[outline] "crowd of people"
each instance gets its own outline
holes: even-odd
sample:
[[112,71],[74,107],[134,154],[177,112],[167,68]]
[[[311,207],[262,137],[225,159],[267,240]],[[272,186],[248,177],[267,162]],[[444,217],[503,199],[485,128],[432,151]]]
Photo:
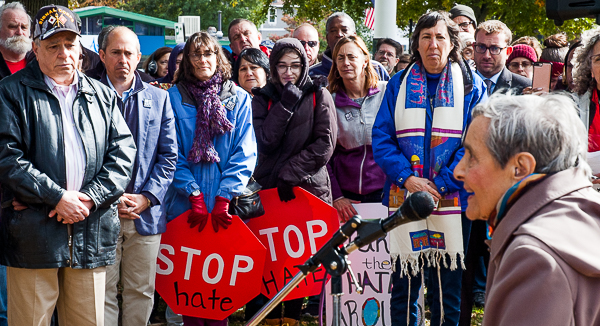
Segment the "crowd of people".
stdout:
[[[51,5],[40,8],[32,21],[19,1],[0,6],[0,302],[0,325],[148,325],[155,301],[155,274],[161,236],[174,218],[189,210],[188,224],[201,233],[208,224],[216,233],[231,226],[230,202],[242,193],[252,178],[265,189],[276,189],[281,202],[293,201],[299,186],[335,208],[341,224],[357,214],[356,203],[381,203],[394,212],[412,192],[427,191],[437,206],[424,225],[427,240],[414,241],[417,225],[404,225],[390,234],[390,253],[393,266],[390,304],[392,325],[417,325],[419,290],[426,286],[431,325],[470,325],[472,305],[485,306],[484,325],[599,325],[600,260],[595,251],[600,240],[600,195],[592,187],[600,182],[585,157],[600,150],[600,27],[584,32],[580,39],[569,41],[563,33],[549,36],[541,44],[536,38],[524,36],[513,42],[513,32],[500,20],[477,21],[472,8],[458,4],[449,11],[431,11],[420,17],[412,32],[409,53],[394,39],[378,39],[373,56],[356,31],[354,19],[340,11],[326,18],[325,51],[320,55],[319,31],[306,22],[269,48],[261,44],[262,37],[253,22],[239,18],[228,24],[229,51],[207,32],[196,32],[184,43],[158,49],[138,68],[142,56],[137,35],[125,26],[106,26],[98,36],[99,54],[81,46],[81,20],[66,7]],[[264,320],[264,324],[297,326],[303,313],[319,315],[319,297],[310,297],[305,308],[302,299],[289,300],[275,308]],[[228,321],[177,315],[168,307],[165,315],[168,325],[226,326]],[[533,85],[535,64],[552,63],[547,92]],[[246,304],[245,317],[248,321],[268,299],[261,294]]]

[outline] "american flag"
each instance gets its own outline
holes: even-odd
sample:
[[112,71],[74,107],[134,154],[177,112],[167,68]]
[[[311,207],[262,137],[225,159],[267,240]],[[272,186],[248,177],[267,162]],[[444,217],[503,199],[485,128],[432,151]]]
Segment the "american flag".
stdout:
[[374,26],[374,9],[375,8],[371,7],[365,10],[365,19],[364,24],[370,29],[374,29],[373,24]]

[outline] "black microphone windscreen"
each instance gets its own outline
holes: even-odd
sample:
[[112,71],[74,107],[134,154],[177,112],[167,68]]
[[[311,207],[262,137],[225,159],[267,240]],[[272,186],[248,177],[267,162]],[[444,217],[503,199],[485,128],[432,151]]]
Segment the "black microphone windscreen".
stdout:
[[404,204],[401,208],[404,216],[411,220],[419,220],[427,218],[434,210],[435,204],[431,195],[427,192],[423,191],[419,191],[410,195],[406,200]]

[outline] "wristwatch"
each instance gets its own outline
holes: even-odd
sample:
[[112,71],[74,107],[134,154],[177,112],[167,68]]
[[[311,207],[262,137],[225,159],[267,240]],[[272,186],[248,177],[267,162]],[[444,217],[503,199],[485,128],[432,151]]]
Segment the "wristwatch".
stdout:
[[154,207],[153,206],[152,202],[147,196],[146,199],[147,197],[148,207],[150,208]]
[[196,190],[192,192],[191,195],[192,196],[198,196],[202,193],[201,192],[200,190]]

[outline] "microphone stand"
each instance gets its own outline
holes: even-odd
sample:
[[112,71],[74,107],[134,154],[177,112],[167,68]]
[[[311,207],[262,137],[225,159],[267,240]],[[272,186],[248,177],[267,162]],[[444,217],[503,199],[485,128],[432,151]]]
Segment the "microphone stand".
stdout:
[[[357,214],[344,224],[332,237],[329,241],[302,265],[295,266],[300,270],[284,288],[283,288],[266,304],[258,311],[245,326],[256,326],[280,303],[281,303],[290,292],[305,279],[308,274],[313,272],[322,264],[328,274],[332,276],[331,285],[331,293],[333,301],[333,322],[332,326],[340,326],[341,316],[342,275],[349,270],[351,274],[352,281],[358,293],[362,293],[362,289],[358,283],[354,274],[350,266],[350,262],[347,258],[348,254],[367,244],[378,239],[382,235],[374,231],[382,230],[382,223],[383,219],[375,220],[362,220]],[[345,247],[340,247],[355,231],[358,231],[358,235],[352,243]]]

